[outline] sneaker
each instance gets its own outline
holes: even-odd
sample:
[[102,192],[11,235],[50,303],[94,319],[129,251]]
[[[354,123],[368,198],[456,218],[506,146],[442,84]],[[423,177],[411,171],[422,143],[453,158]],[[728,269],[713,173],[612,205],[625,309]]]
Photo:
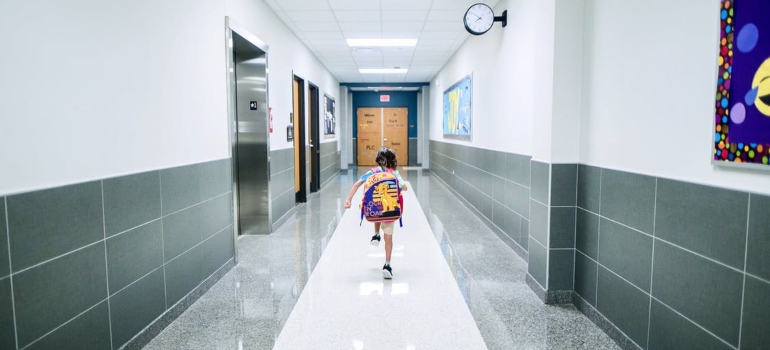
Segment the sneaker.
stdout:
[[391,266],[387,264],[383,266],[383,270],[382,270],[384,278],[387,279],[392,279],[393,276],[391,267],[389,267]]
[[380,242],[381,238],[381,237],[378,232],[377,234],[373,235],[370,242],[373,246],[378,246]]

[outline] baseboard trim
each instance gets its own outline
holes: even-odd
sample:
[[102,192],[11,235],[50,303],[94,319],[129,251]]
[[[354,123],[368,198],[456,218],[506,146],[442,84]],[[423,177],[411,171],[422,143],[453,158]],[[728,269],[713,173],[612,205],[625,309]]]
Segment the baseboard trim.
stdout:
[[574,303],[573,296],[574,292],[570,290],[559,290],[551,291],[545,290],[528,272],[526,275],[526,283],[542,303],[549,305],[572,304]]
[[600,329],[610,337],[620,347],[625,350],[642,350],[642,348],[623,332],[578,294],[574,292],[573,301],[574,306]]
[[190,307],[196,301],[202,296],[228,272],[235,266],[235,260],[231,258],[215,272],[165,312],[126,343],[118,350],[138,350],[143,348]]
[[279,219],[274,223],[272,225],[271,229],[271,233],[274,232],[284,223],[293,215],[295,214],[296,210],[296,206],[294,206],[288,211]]

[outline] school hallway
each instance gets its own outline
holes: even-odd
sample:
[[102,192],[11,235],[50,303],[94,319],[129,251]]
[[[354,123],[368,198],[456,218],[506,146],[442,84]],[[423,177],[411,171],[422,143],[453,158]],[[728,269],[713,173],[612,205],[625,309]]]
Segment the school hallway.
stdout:
[[[351,185],[366,168],[359,168],[357,175],[351,170],[333,177],[296,209],[296,214],[270,236],[241,236],[237,241],[238,264],[143,349],[485,349],[618,349],[617,345],[572,305],[544,305],[525,282],[527,264],[496,234],[434,175],[417,168],[402,168],[401,173],[411,186],[405,194],[404,226],[395,228],[392,262],[393,280],[384,280],[381,271],[384,259],[383,243],[376,247],[371,245],[372,224],[365,222],[359,227],[360,215],[355,205],[345,212],[343,204]],[[362,194],[360,189],[352,202],[357,204]]]

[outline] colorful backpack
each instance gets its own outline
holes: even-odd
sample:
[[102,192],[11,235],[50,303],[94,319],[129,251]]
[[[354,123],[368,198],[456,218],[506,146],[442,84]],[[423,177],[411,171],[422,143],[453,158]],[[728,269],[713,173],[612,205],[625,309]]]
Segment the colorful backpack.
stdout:
[[389,170],[383,171],[378,167],[370,169],[373,173],[364,183],[364,195],[361,206],[361,223],[365,217],[368,222],[388,222],[398,220],[402,227],[401,216],[403,208],[403,200],[401,194],[401,187],[395,175]]

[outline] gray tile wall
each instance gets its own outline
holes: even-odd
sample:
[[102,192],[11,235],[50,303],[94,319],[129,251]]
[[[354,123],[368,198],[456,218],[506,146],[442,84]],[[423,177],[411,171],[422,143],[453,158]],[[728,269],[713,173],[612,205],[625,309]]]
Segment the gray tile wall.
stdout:
[[41,349],[60,348],[62,344],[79,349],[117,349],[154,321],[194,288],[233,258],[233,239],[230,159],[209,162],[0,197],[0,249],[0,290],[0,349]]
[[338,144],[337,140],[332,142],[322,143],[320,151],[321,151],[320,161],[321,165],[321,185],[323,185],[340,171],[340,153],[338,150]]
[[576,228],[575,292],[643,349],[764,349],[770,341],[767,323],[770,317],[770,233],[770,197],[766,196],[584,165],[579,165]]
[[274,224],[279,220],[295,206],[295,182],[294,149],[290,148],[270,152],[270,161],[271,181],[270,185],[271,211],[271,216],[272,224]]
[[529,242],[529,225],[530,213],[529,208],[530,186],[530,157],[522,155],[471,147],[459,144],[447,143],[430,140],[430,163],[431,171],[442,180],[478,212],[501,230],[510,239],[509,244],[513,244],[524,252],[528,252]]
[[[551,297],[555,291],[566,291],[570,293],[574,289],[575,251],[575,229],[577,222],[577,164],[550,164],[532,160],[530,165],[532,182],[530,204],[530,236],[533,242],[543,250],[542,256],[534,257],[530,254],[530,263],[528,267],[528,272],[541,286],[547,293],[546,302],[562,302]],[[542,259],[535,264],[531,263],[533,258]],[[548,268],[543,270],[539,265],[544,265]]]

